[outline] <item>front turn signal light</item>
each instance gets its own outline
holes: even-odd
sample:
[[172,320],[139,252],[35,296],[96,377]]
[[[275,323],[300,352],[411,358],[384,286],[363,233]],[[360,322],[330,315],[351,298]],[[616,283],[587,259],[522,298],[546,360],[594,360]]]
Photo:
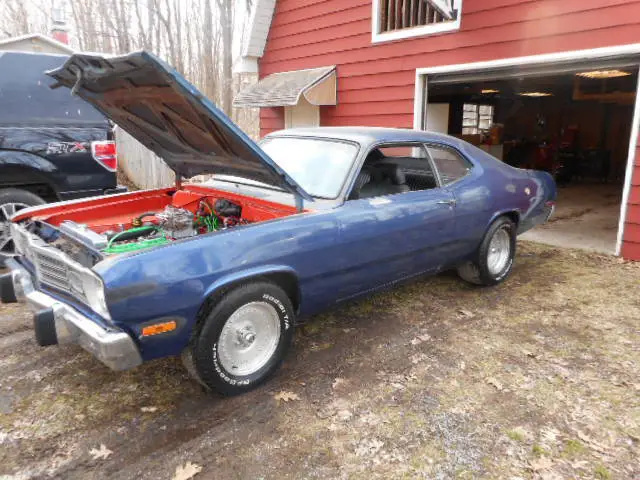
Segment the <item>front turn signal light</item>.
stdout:
[[147,326],[143,328],[141,336],[144,337],[156,335],[169,332],[174,330],[178,327],[176,321],[168,321],[170,322],[165,322]]

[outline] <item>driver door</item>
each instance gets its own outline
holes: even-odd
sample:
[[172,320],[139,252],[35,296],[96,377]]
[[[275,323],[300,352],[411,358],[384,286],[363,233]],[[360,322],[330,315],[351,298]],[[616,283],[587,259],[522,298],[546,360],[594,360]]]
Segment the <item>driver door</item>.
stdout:
[[[433,167],[423,145],[397,145],[393,144],[376,148],[375,163],[396,166],[404,176],[408,190],[402,193],[384,193],[384,186],[363,187],[362,191],[374,191],[382,194],[347,201],[336,213],[340,227],[340,255],[337,263],[342,272],[338,295],[341,301],[426,272],[436,271],[445,266],[450,255],[449,250],[455,227],[455,201],[453,195],[445,189],[439,187]],[[373,167],[366,160],[363,170]]]

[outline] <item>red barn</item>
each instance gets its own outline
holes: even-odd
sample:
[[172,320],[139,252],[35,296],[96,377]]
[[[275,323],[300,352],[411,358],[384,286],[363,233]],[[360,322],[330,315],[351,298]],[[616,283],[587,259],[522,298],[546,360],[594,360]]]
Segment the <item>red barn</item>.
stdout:
[[501,160],[517,166],[555,171],[562,186],[558,202],[559,218],[546,229],[540,229],[539,240],[562,245],[581,246],[640,260],[640,150],[638,145],[640,105],[637,99],[640,40],[640,0],[255,0],[238,71],[258,74],[259,82],[244,89],[235,100],[236,106],[260,107],[260,134],[296,126],[362,125],[430,129],[456,135],[482,147]]

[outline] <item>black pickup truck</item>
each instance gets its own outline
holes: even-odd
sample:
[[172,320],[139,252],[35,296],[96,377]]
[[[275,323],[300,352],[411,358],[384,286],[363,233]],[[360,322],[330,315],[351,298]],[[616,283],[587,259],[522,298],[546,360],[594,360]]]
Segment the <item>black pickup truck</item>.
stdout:
[[127,191],[125,187],[119,187],[116,180],[117,158],[112,126],[102,114],[82,99],[70,95],[68,89],[51,89],[52,79],[44,73],[65,63],[66,56],[13,52],[0,52],[0,264],[3,257],[12,252],[13,246],[8,234],[8,219],[17,211],[31,205]]

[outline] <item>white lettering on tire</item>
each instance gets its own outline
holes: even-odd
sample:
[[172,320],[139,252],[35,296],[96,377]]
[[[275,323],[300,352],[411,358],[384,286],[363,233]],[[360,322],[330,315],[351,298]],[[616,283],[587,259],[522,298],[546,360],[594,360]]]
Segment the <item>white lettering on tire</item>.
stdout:
[[263,299],[268,301],[272,303],[280,310],[285,326],[285,330],[288,330],[290,326],[288,314],[285,307],[280,300],[268,294],[263,294]]
[[212,354],[214,366],[215,369],[220,378],[231,385],[238,386],[242,386],[249,385],[250,381],[248,380],[236,380],[229,377],[220,366],[218,361],[217,354],[217,343],[212,346]]

